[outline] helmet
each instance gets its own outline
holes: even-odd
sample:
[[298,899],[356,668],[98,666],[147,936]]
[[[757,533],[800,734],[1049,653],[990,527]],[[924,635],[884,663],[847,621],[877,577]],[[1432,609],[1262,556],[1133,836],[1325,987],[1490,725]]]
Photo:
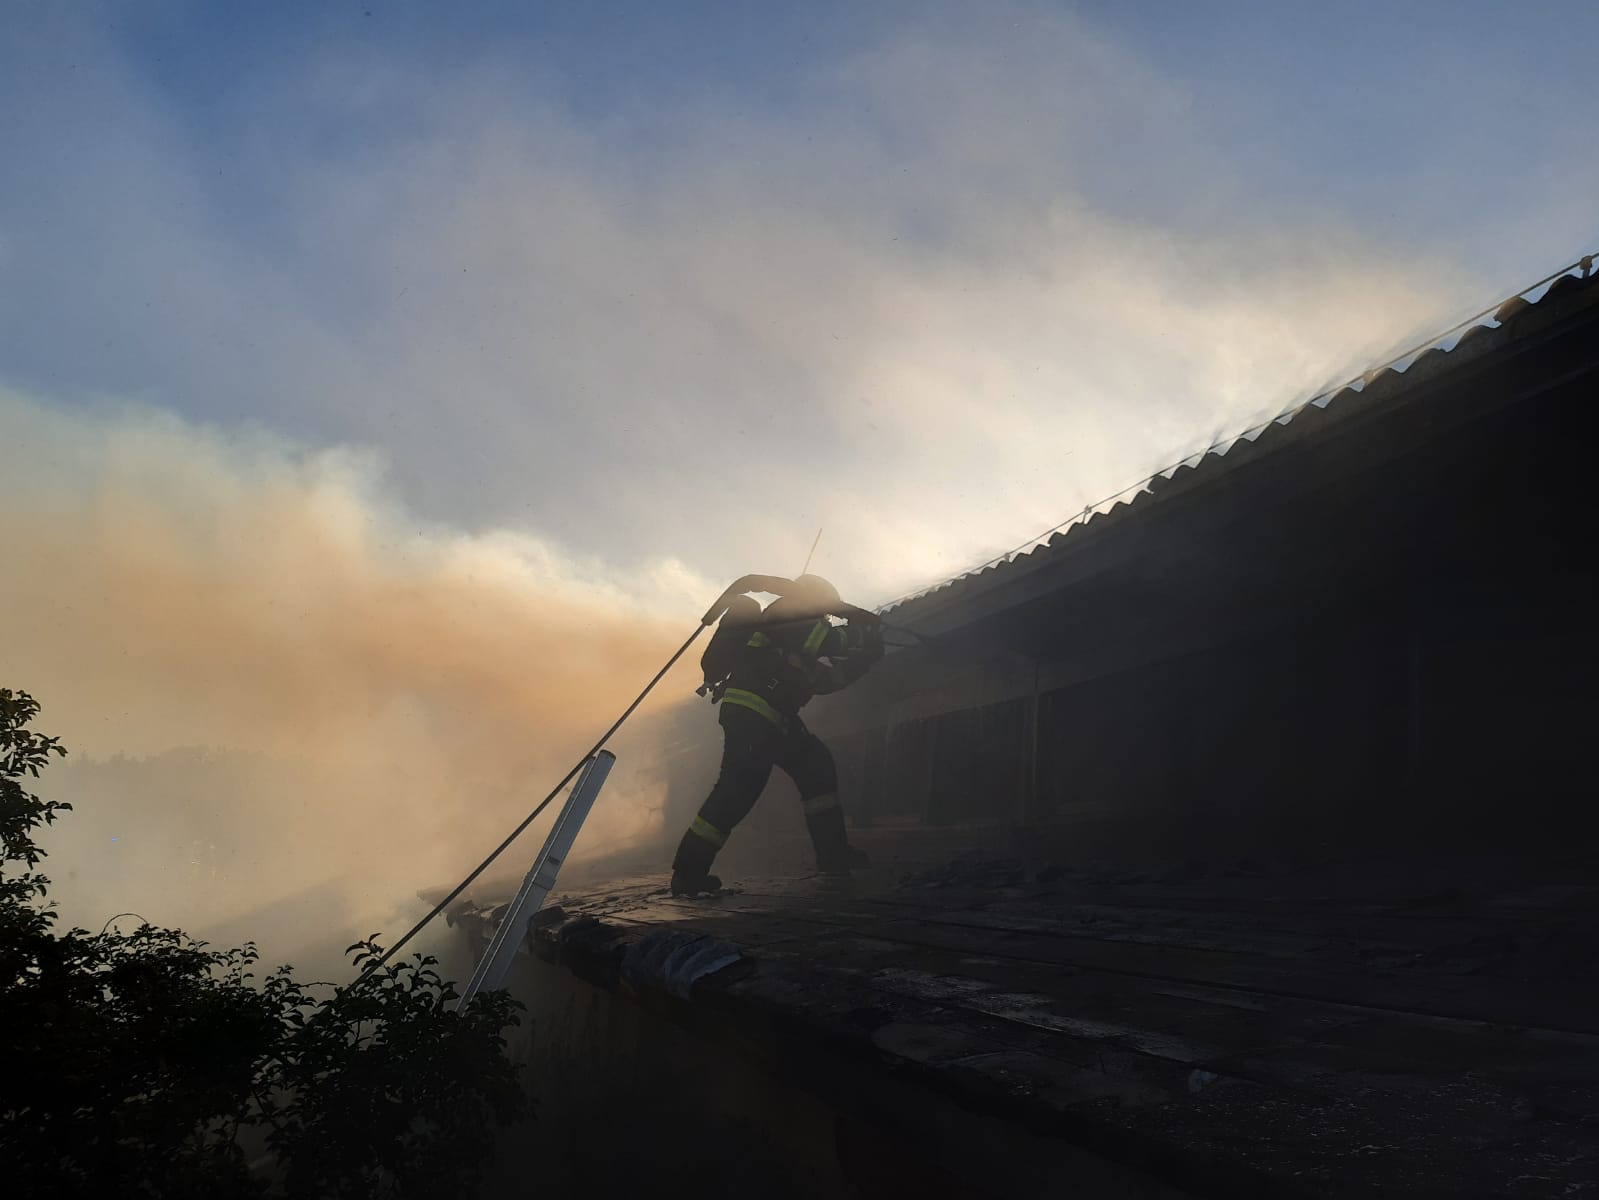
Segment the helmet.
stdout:
[[830,607],[835,607],[841,604],[841,598],[835,587],[822,576],[807,574],[794,579],[792,588],[785,594],[785,598],[790,597],[804,601],[824,604]]
[[828,580],[816,575],[802,575],[786,588],[781,598],[773,602],[766,610],[769,618],[780,620],[799,620],[823,616],[842,606],[842,601],[836,589]]

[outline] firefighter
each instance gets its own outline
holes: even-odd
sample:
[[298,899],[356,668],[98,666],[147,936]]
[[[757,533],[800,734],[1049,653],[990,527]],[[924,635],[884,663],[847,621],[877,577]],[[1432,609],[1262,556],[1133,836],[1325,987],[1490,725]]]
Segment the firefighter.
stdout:
[[[852,866],[866,866],[865,855],[849,845],[838,795],[835,763],[826,745],[805,727],[798,712],[813,696],[837,691],[860,678],[884,653],[877,615],[844,603],[830,582],[807,574],[791,581],[777,577],[747,576],[729,589],[729,605],[702,660],[706,683],[698,690],[719,704],[725,744],[718,779],[680,843],[673,864],[672,895],[692,895],[720,889],[720,880],[708,870],[738,822],[751,811],[775,766],[787,773],[798,788],[819,872],[847,876]],[[763,611],[744,591],[768,591],[781,597]],[[828,616],[844,617],[846,624],[834,626]]]

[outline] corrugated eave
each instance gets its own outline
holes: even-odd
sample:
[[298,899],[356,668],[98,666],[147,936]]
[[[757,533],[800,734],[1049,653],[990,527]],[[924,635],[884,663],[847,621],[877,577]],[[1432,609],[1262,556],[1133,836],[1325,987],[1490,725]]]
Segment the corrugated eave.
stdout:
[[1105,509],[1092,511],[1026,550],[955,577],[882,610],[905,622],[950,602],[980,594],[1059,559],[1111,528],[1216,480],[1234,470],[1411,393],[1424,384],[1455,374],[1482,357],[1599,302],[1599,278],[1565,274],[1555,278],[1536,300],[1528,300],[1525,292],[1500,305],[1489,319],[1497,324],[1477,323],[1456,334],[1445,335],[1406,360],[1365,373],[1358,384],[1311,399],[1227,441],[1198,451],[1140,484]]

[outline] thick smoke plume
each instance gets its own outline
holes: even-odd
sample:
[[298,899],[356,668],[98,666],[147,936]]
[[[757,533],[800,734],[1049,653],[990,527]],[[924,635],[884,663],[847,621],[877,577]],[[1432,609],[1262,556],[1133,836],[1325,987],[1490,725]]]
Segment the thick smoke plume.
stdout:
[[[198,932],[260,939],[268,951],[321,953],[351,930],[396,926],[414,911],[417,889],[457,880],[565,771],[690,631],[710,587],[669,563],[629,592],[527,539],[420,530],[383,503],[372,466],[342,453],[303,454],[265,438],[229,440],[148,412],[62,418],[14,397],[4,397],[0,553],[11,566],[0,594],[0,678],[43,702],[42,727],[63,737],[73,756],[44,781],[50,793],[78,805],[50,842],[64,917],[96,927],[122,909]],[[632,783],[654,750],[634,740],[614,790],[583,837],[585,847],[610,849],[652,834],[659,825],[659,803]],[[666,682],[662,702],[694,682],[687,669]],[[537,826],[517,861],[537,847]]]

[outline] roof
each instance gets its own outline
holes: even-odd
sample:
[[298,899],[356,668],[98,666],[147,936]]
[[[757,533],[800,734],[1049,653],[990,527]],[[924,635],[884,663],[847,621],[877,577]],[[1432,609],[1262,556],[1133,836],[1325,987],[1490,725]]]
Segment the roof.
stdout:
[[1391,402],[1506,347],[1510,341],[1535,328],[1545,327],[1599,301],[1599,277],[1593,274],[1593,255],[1589,255],[1337,387],[1298,403],[1271,418],[1187,456],[1107,498],[999,556],[951,578],[888,602],[878,610],[904,622],[948,601],[982,593],[1075,550],[1082,542],[1081,534],[1091,528],[1097,532],[1135,513],[1142,513],[1327,427]]
[[[917,1117],[916,1152],[966,1195],[1043,1195],[1083,1181],[1083,1150],[1121,1164],[1148,1182],[1115,1194],[1182,1195],[1525,1197],[1591,1195],[1599,1138],[1599,958],[1582,940],[1599,911],[1591,858],[1543,859],[1253,860],[1033,863],[984,851],[949,862],[949,850],[975,840],[971,829],[920,830],[859,831],[877,866],[846,881],[756,874],[713,899],[673,899],[660,876],[596,881],[537,914],[513,985],[525,1001],[569,1006],[568,976],[582,981],[582,996],[615,995],[676,1026],[669,1039],[648,1023],[638,1039],[657,1060],[668,1042],[734,1069],[749,1062],[862,1129],[907,1128],[905,1112],[950,1114],[940,1121]],[[581,1070],[585,1050],[542,1017],[533,1024],[543,1050]],[[474,941],[490,937],[499,905],[462,909],[454,919]],[[1026,1157],[1005,1131],[1028,1131]],[[787,863],[808,851],[798,834]]]

